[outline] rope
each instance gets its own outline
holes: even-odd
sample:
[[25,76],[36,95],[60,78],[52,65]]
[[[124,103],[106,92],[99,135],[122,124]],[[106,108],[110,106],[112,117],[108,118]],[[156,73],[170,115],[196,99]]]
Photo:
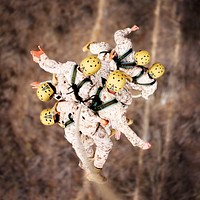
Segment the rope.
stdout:
[[77,111],[78,115],[77,113],[77,119],[75,120],[76,124],[75,138],[74,147],[76,153],[82,163],[85,170],[88,171],[92,171],[94,167],[92,166],[87,157],[86,151],[85,150],[81,141],[79,129],[80,117],[82,106],[82,104],[80,104],[80,106],[78,110]]

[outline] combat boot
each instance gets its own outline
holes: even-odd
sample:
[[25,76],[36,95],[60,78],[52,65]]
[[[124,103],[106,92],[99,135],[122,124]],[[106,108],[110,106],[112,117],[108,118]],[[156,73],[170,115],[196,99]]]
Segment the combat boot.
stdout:
[[102,169],[94,167],[92,171],[87,171],[86,173],[86,177],[89,181],[94,182],[100,184],[105,184],[107,180],[106,178],[102,173]]
[[[79,161],[79,162],[78,166],[82,169],[86,171],[87,170],[83,163],[81,162],[83,161]],[[95,157],[91,157],[87,158],[89,163],[89,164],[93,166],[94,158]]]

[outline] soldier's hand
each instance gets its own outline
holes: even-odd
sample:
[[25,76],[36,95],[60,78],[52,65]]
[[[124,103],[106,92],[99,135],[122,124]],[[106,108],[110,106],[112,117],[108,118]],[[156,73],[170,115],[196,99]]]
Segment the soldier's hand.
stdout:
[[120,140],[121,134],[121,132],[116,130],[114,131],[116,131],[114,135],[116,140]]
[[139,29],[140,28],[136,25],[135,25],[131,27],[131,31],[133,32]]
[[109,122],[109,121],[105,119],[101,119],[100,123],[102,126],[106,126]]
[[40,82],[33,82],[29,85],[31,85],[32,89],[36,89],[40,86]]
[[43,54],[44,54],[44,52],[40,46],[38,46],[39,50],[38,52],[38,50],[36,51],[33,50],[30,52],[32,56],[34,62],[38,63],[39,61],[40,56]]
[[147,142],[145,143],[144,144],[142,147],[143,150],[149,149],[151,146],[151,144]]
[[116,55],[117,57],[117,54],[114,49],[110,52],[109,58],[110,62]]

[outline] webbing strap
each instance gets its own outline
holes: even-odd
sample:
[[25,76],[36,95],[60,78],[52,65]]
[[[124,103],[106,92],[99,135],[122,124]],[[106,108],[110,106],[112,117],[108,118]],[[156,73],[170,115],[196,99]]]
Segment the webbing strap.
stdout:
[[106,51],[102,51],[98,54],[105,53],[103,54],[107,53],[110,53],[112,51],[110,50]]
[[59,124],[62,128],[66,128],[67,126],[74,122],[73,117],[72,119],[72,115],[70,112],[68,116],[69,120],[64,123],[59,123]]
[[142,71],[137,75],[132,77],[132,82],[139,85],[153,85],[156,81],[154,78],[153,81],[149,83],[139,83],[138,80],[141,76],[143,76],[144,73],[147,69],[145,67],[141,66],[138,66],[142,68]]
[[116,103],[118,103],[117,99],[113,99],[113,100],[107,102],[100,105],[94,107],[94,111],[97,112],[107,107]]
[[72,77],[71,82],[73,85],[75,82],[77,71],[77,69],[78,65],[77,64],[75,65],[74,66]]
[[91,105],[88,107],[91,109],[95,112],[97,112],[109,106],[118,102],[116,99],[114,99],[105,103],[102,102],[100,98],[100,92],[102,91],[103,87],[99,87],[97,90],[97,91],[93,98]]
[[136,84],[141,85],[152,85],[156,82],[155,78],[152,82],[148,83],[141,83],[137,82]]
[[118,58],[118,61],[121,61],[125,58],[131,53],[132,53],[133,49],[132,51],[132,48],[131,48],[121,56]]
[[137,82],[137,78],[138,79],[143,75],[145,71],[144,67],[140,66],[140,68],[143,70],[141,71],[140,72],[138,75],[132,77],[132,82],[135,82],[133,83]]
[[64,124],[65,126],[65,128],[69,125],[74,122],[73,117],[72,119],[72,114],[70,112],[68,116],[69,120]]
[[79,90],[76,84],[72,84],[71,88],[72,86],[72,88],[76,99],[81,102],[83,101],[82,97],[79,96]]
[[129,54],[133,52],[132,48],[130,49],[121,56],[119,58],[115,57],[113,59],[116,63],[118,71],[119,69],[120,68],[131,69],[137,64],[134,62],[128,63],[124,63],[122,62],[124,58],[126,58]]
[[79,95],[79,91],[82,86],[87,82],[93,83],[92,82],[90,78],[86,78],[80,82],[80,83],[76,85],[75,82],[76,78],[77,70],[78,65],[74,65],[73,73],[72,74],[72,78],[71,80],[72,86],[71,86],[73,90],[75,96],[78,101],[83,102],[82,96],[81,98]]
[[92,82],[90,78],[86,78],[80,82],[77,86],[78,90],[79,89],[87,82],[90,82],[92,85]]
[[135,65],[136,67],[136,63],[134,62],[130,62],[132,63],[121,63],[120,69],[121,68],[128,69],[132,69]]
[[101,76],[101,80],[103,87],[106,83],[106,79],[102,77]]
[[91,105],[89,107],[93,110],[95,110],[95,107],[101,105],[102,103],[102,102],[99,95],[100,95],[101,90],[102,92],[103,87],[99,87],[97,90],[96,94],[93,96]]

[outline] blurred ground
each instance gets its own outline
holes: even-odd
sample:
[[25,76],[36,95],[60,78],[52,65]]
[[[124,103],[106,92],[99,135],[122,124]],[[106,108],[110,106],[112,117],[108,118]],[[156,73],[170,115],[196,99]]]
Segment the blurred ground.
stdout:
[[[124,200],[167,200],[171,199],[186,200],[200,200],[200,154],[199,150],[200,136],[200,103],[199,85],[200,65],[199,54],[200,39],[199,0],[142,0],[138,1],[128,0],[96,0],[83,1],[79,0],[60,0],[54,1],[42,0],[11,1],[1,0],[0,11],[1,15],[0,20],[0,81],[1,85],[0,96],[1,107],[0,112],[0,199],[5,200],[79,200],[119,199]],[[152,62],[159,61],[168,69],[165,74],[158,82],[158,89],[148,101],[140,98],[134,100],[127,115],[134,119],[133,129],[137,132],[139,136],[150,141],[152,148],[147,151],[140,151],[137,147],[132,147],[125,137],[118,141],[114,141],[114,147],[105,166],[104,172],[109,178],[109,184],[105,186],[95,185],[84,180],[83,172],[78,166],[78,160],[74,152],[63,136],[63,131],[59,126],[43,127],[39,121],[39,114],[42,109],[51,106],[54,102],[45,104],[39,101],[29,84],[34,81],[42,81],[51,79],[51,75],[45,72],[34,63],[29,52],[41,45],[49,57],[61,62],[72,60],[78,63],[86,56],[81,50],[83,45],[93,39],[107,42],[114,47],[113,33],[119,29],[130,27],[136,23],[141,29],[130,36],[133,42],[135,50],[146,49],[152,53]]]

